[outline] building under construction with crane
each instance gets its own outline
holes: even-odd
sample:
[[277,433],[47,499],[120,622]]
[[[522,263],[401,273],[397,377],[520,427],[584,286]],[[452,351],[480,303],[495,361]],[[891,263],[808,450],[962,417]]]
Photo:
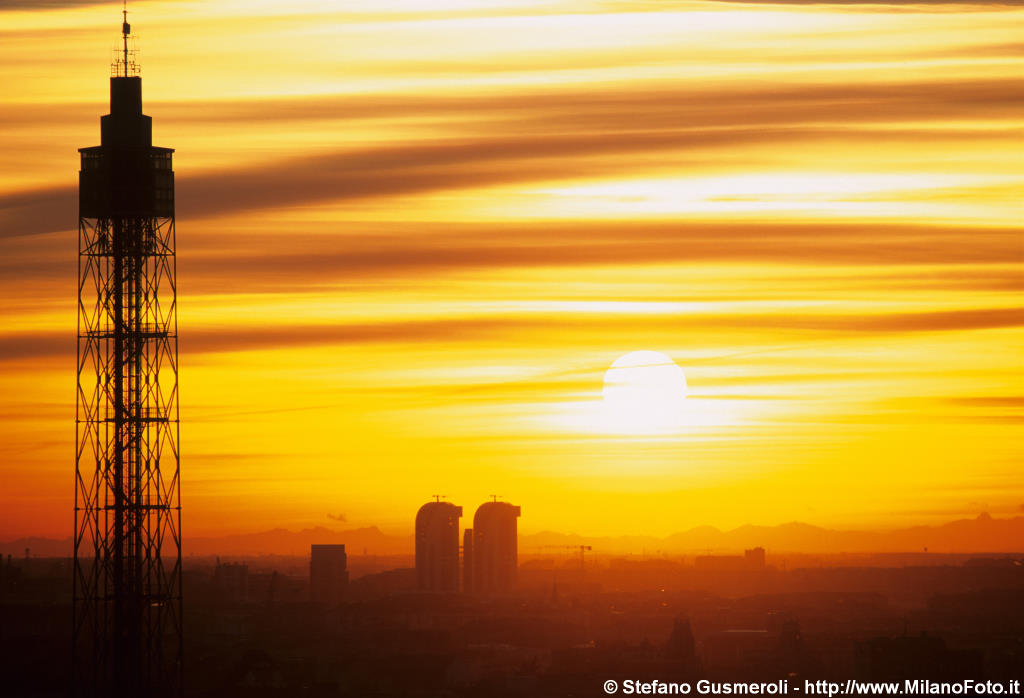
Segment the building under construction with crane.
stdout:
[[444,592],[452,593],[459,591],[459,520],[462,515],[462,508],[451,503],[442,501],[440,496],[435,496],[435,501],[424,504],[417,513],[415,523],[415,557],[417,577],[417,588],[421,591]]
[[[517,522],[521,512],[519,507],[495,498],[479,506],[473,518],[473,527],[463,531],[461,592],[485,595],[508,594],[516,589],[518,572],[518,545]],[[459,558],[459,522],[463,508],[441,500],[440,495],[435,495],[435,500],[422,506],[417,513],[415,530],[417,586],[420,591],[450,593],[460,591]]]
[[77,380],[73,619],[73,694],[85,696],[180,696],[183,692],[177,323],[173,149],[152,146],[152,119],[142,113],[141,84],[125,10],[121,43],[110,76],[110,113],[101,118],[101,145],[80,149]]

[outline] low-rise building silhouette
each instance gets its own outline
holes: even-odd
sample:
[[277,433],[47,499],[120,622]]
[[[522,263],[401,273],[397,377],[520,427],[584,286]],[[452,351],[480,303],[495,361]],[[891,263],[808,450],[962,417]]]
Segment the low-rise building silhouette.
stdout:
[[745,550],[744,555],[745,567],[749,570],[763,570],[766,566],[766,553],[764,547],[756,547],[752,549]]
[[697,556],[694,561],[695,568],[699,571],[728,572],[762,571],[766,569],[766,553],[764,547],[757,547],[745,550],[743,556],[735,555],[707,555]]
[[310,587],[311,599],[315,602],[329,604],[335,604],[343,600],[348,583],[347,558],[345,544],[312,544],[311,548],[310,567]]
[[221,563],[218,556],[215,569],[214,580],[218,595],[226,601],[239,602],[244,602],[248,600],[248,565],[241,563]]

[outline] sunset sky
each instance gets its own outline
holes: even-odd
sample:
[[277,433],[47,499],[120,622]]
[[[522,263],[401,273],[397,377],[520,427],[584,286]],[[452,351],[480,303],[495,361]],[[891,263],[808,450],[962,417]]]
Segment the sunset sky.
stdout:
[[[142,68],[144,111],[154,118],[154,145],[176,148],[183,525],[185,536],[321,525],[410,532],[416,508],[437,492],[471,512],[493,493],[523,507],[519,530],[663,535],[704,524],[722,527],[798,520],[829,527],[882,528],[1024,513],[1024,377],[1020,368],[1024,343],[1024,4],[893,3],[462,0],[343,2],[216,1],[132,2],[128,8]],[[120,3],[0,1],[0,140],[0,538],[72,535],[78,148],[99,144],[99,117],[107,112],[109,64],[120,26]],[[663,352],[683,368],[688,386],[681,425],[660,430],[616,422],[602,404],[603,374],[616,359],[637,349]]]

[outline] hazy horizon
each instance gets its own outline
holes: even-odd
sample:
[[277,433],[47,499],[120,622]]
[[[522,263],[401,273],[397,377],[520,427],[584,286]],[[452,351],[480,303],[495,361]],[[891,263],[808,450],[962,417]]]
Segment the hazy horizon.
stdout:
[[[743,525],[734,529],[721,530],[707,525],[676,531],[664,536],[642,535],[593,535],[578,531],[533,530],[522,528],[519,532],[519,552],[524,557],[567,555],[566,550],[582,544],[597,546],[590,553],[596,557],[624,555],[735,554],[754,547],[766,547],[770,556],[794,554],[921,554],[1007,554],[1024,552],[1024,515],[997,519],[983,512],[975,518],[950,521],[941,525],[882,530],[842,530],[822,528],[805,522],[790,522],[774,526]],[[252,529],[187,537],[182,541],[185,555],[307,555],[311,543],[346,543],[350,555],[412,555],[414,546],[413,527],[389,529],[370,524],[359,526],[330,521],[325,525],[299,530],[276,528]],[[25,542],[43,543],[45,557],[54,554],[71,538],[24,537],[0,540],[0,553],[20,555]]]

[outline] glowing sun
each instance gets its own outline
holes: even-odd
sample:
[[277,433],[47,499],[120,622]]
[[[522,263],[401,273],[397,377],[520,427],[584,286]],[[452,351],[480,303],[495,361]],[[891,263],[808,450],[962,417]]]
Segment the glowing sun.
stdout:
[[684,408],[687,391],[687,384],[684,372],[668,355],[654,351],[635,351],[618,358],[605,373],[603,392],[604,422],[607,430],[620,433],[647,434],[673,432],[683,425]]

